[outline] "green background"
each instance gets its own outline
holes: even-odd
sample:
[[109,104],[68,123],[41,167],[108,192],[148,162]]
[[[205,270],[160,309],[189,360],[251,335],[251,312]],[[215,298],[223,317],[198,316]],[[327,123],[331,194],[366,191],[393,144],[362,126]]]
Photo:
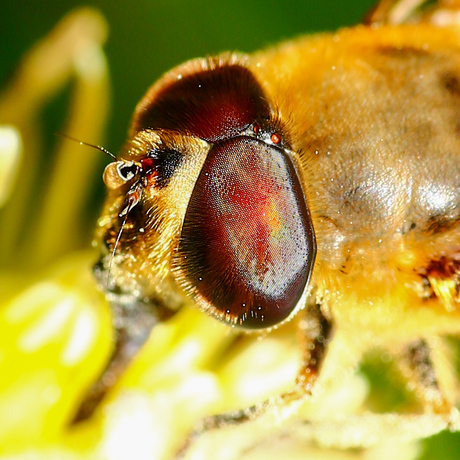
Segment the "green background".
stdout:
[[[260,0],[253,1],[231,0],[220,1],[202,0],[189,1],[181,0],[142,0],[130,2],[126,0],[98,0],[85,4],[97,7],[107,18],[110,28],[110,33],[106,48],[110,68],[112,89],[112,112],[105,145],[110,151],[117,152],[125,139],[129,121],[135,105],[149,86],[164,72],[186,60],[227,50],[252,51],[307,32],[330,30],[357,23],[373,4],[374,0],[341,1],[337,0],[312,1]],[[63,15],[82,3],[71,0],[30,0],[24,1],[3,0],[0,9],[0,84],[4,84],[13,71],[23,53],[39,38],[47,34]],[[423,459],[460,460],[460,435],[441,434],[426,442]],[[53,120],[62,116],[62,110],[57,103],[46,116]],[[56,121],[49,121],[48,126],[55,128]]]

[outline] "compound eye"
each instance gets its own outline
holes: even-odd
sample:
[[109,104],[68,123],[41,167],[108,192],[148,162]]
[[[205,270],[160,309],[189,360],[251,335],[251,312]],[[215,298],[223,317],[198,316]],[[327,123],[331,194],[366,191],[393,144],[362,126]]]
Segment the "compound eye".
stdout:
[[254,76],[247,68],[237,64],[204,62],[198,60],[186,64],[180,79],[169,80],[158,90],[155,86],[141,102],[136,110],[132,126],[133,135],[143,129],[163,129],[177,131],[212,142],[216,142],[237,135],[255,121],[269,119],[270,110],[261,88]]
[[316,250],[314,232],[302,189],[296,172],[289,157],[281,150],[254,139],[240,137],[225,141],[215,146],[208,156],[197,181],[186,213],[175,263],[179,278],[188,290],[194,293],[205,310],[224,321],[248,328],[262,328],[272,326],[286,319],[296,307],[304,292],[311,274]]

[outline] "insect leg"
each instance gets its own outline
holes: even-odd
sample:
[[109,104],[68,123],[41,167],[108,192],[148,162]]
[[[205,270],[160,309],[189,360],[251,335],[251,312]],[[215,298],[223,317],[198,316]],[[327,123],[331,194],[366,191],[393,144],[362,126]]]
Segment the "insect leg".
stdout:
[[364,24],[382,24],[397,25],[407,23],[413,23],[428,22],[440,26],[444,26],[450,24],[458,24],[460,19],[458,13],[460,10],[460,0],[439,0],[432,4],[427,0],[381,0],[366,16],[364,20]]
[[364,24],[385,24],[396,25],[401,24],[414,17],[417,11],[427,0],[381,0],[378,4],[374,6],[370,12],[366,16],[364,20]]
[[245,409],[222,414],[215,415],[207,418],[202,421],[195,434],[206,432],[218,429],[224,426],[236,425],[256,419],[272,409],[284,406],[289,403],[299,401],[306,396],[311,394],[311,390],[317,378],[325,353],[326,348],[330,340],[332,329],[331,322],[322,314],[320,302],[313,302],[313,304],[299,314],[305,317],[300,321],[299,330],[300,334],[299,341],[302,350],[305,350],[302,360],[304,364],[299,372],[296,385],[292,390],[286,393],[275,397]]
[[333,329],[331,321],[324,316],[321,310],[321,303],[315,300],[314,304],[308,307],[304,314],[304,319],[300,321],[299,326],[301,349],[304,350],[303,362],[303,366],[297,378],[297,386],[303,391],[310,393],[313,386],[316,380],[326,352],[327,347],[331,339]]
[[76,424],[89,418],[108,392],[119,380],[121,376],[150,335],[151,330],[157,322],[167,319],[171,312],[165,308],[155,307],[150,300],[146,301],[139,300],[133,301],[127,301],[121,296],[112,295],[111,304],[113,312],[115,332],[115,341],[112,354],[103,372],[96,382],[91,386],[71,423]]
[[262,402],[243,410],[211,416],[203,420],[196,433],[201,433],[218,429],[224,426],[236,425],[256,419],[273,410],[281,411],[282,407],[299,402],[304,398],[310,396],[326,354],[325,353],[332,336],[332,324],[323,314],[321,310],[321,303],[314,301],[309,307],[299,314],[304,316],[299,325],[300,340],[301,347],[305,352],[302,359],[304,364],[299,372],[296,385],[291,391]]
[[[421,402],[426,412],[436,414],[445,415],[449,417],[454,415],[455,409],[453,404],[455,383],[455,379],[453,370],[446,355],[446,350],[442,343],[435,343],[431,340],[423,338],[409,343],[404,346],[399,353],[399,365],[404,376],[408,379],[409,385],[413,390]],[[436,339],[437,342],[442,339]]]

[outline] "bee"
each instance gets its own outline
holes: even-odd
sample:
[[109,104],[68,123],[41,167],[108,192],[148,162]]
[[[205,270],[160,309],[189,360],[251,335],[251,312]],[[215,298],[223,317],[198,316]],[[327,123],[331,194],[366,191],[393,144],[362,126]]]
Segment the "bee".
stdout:
[[[251,55],[231,53],[190,61],[167,73],[150,88],[135,110],[126,145],[103,172],[108,195],[96,233],[101,256],[94,270],[114,309],[116,336],[114,352],[102,377],[94,384],[74,420],[87,419],[159,322],[173,315],[188,302],[232,328],[251,331],[269,331],[295,319],[298,323],[303,360],[293,392],[279,396],[278,404],[309,397],[348,370],[357,368],[366,350],[381,347],[394,356],[426,412],[442,418],[445,427],[458,427],[458,413],[455,407],[455,375],[444,366],[439,344],[442,337],[460,333],[460,29],[456,24],[456,2],[441,2],[426,8],[423,1],[407,6],[407,2],[382,0],[368,16],[364,24],[332,33],[302,37]],[[245,417],[234,416],[235,424]]]

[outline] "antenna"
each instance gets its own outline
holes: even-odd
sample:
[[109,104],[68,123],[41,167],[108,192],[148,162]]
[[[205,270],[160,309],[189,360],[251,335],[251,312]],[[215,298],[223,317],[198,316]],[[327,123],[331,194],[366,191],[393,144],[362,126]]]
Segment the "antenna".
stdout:
[[106,154],[114,160],[116,161],[117,160],[116,156],[102,146],[91,144],[77,139],[70,136],[66,134],[61,133],[57,133],[55,134],[62,137],[76,142],[80,144],[80,145],[84,145],[98,150]]

